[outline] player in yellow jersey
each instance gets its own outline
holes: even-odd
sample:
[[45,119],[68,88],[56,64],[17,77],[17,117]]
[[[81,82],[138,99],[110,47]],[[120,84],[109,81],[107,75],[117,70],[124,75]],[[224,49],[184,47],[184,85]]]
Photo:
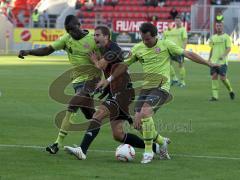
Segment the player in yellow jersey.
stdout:
[[[187,33],[185,27],[182,26],[182,21],[180,16],[177,16],[175,19],[175,28],[168,29],[163,35],[164,39],[165,39],[169,40],[173,42],[177,45],[184,49],[186,48],[187,42]],[[171,65],[171,83],[172,85],[177,84],[181,87],[183,87],[186,85],[185,81],[186,71],[184,65],[184,57],[182,56],[178,56],[172,55],[171,58],[174,61],[178,62],[179,68],[179,75],[180,75],[179,79],[179,83],[178,84],[178,79],[175,72],[173,65]]]
[[[71,125],[71,119],[76,113],[79,107],[87,119],[91,119],[95,111],[94,106],[94,101],[91,96],[94,91],[96,86],[100,79],[101,75],[101,71],[94,66],[89,57],[89,53],[97,49],[97,47],[93,37],[87,30],[81,30],[81,25],[76,16],[70,15],[65,18],[65,29],[68,32],[50,45],[46,47],[28,50],[21,50],[19,53],[19,58],[23,58],[28,55],[39,56],[44,56],[49,55],[58,50],[65,50],[67,53],[69,61],[74,67],[72,74],[72,80],[73,87],[75,91],[75,96],[73,96],[69,103],[67,111],[60,128],[59,133],[55,142],[47,147],[45,150],[52,154],[56,154],[59,150],[59,146],[63,146],[63,141],[65,137],[70,129]],[[95,129],[96,136],[100,128]]]
[[200,64],[203,64],[210,67],[216,67],[210,62],[206,61],[198,55],[192,52],[186,51],[183,48],[168,40],[161,40],[157,38],[158,30],[153,24],[149,23],[143,23],[140,27],[140,33],[142,38],[142,42],[138,43],[133,47],[129,56],[125,63],[129,65],[138,62],[142,65],[144,74],[144,82],[137,101],[135,105],[135,116],[134,127],[137,129],[142,130],[143,137],[145,145],[145,149],[141,163],[147,163],[151,162],[153,158],[152,145],[154,141],[160,145],[162,150],[162,158],[163,156],[167,159],[171,158],[168,156],[167,145],[170,140],[159,135],[155,128],[154,122],[152,117],[156,111],[160,108],[160,106],[171,100],[170,89],[170,56],[173,55],[184,56],[193,61]]
[[223,22],[217,22],[215,26],[216,28],[216,34],[215,34],[211,37],[210,38],[210,42],[209,44],[211,48],[209,59],[209,62],[215,63],[220,65],[220,67],[216,67],[212,68],[210,73],[212,77],[212,96],[210,100],[211,101],[217,101],[219,97],[218,96],[219,85],[218,76],[220,76],[220,78],[223,83],[228,90],[229,92],[230,97],[232,100],[236,97],[231,86],[230,82],[227,77],[228,57],[228,55],[231,50],[231,43],[229,35],[225,34],[223,30],[224,27]]

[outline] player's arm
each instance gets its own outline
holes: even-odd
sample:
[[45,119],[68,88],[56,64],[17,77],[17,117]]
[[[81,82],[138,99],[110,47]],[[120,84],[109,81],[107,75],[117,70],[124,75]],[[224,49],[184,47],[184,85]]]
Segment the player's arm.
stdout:
[[183,45],[183,49],[186,49],[187,43],[187,39],[188,41],[187,37],[185,40],[184,38]]
[[128,67],[126,64],[122,63],[119,63],[113,66],[115,67],[113,69],[115,70],[111,73],[112,75],[111,74],[112,78],[112,79],[116,79],[117,78],[127,71]]
[[20,50],[18,56],[20,58],[24,59],[24,56],[32,55],[35,56],[45,56],[49,55],[55,51],[51,45],[46,47],[41,48],[26,50]]
[[112,73],[111,71],[111,76],[106,79],[102,79],[97,85],[96,89],[103,88],[107,87],[109,84],[120,76],[127,71],[128,67],[126,64],[122,63],[118,63],[117,65],[116,63],[112,69],[114,69]]
[[128,56],[124,61],[124,65],[125,63],[128,67],[129,66],[138,61],[138,59],[136,55],[130,51]]
[[225,51],[220,58],[220,60],[222,60],[226,58],[230,52],[231,50],[231,41],[229,36],[227,36],[225,42],[225,49],[226,47]]
[[217,66],[211,63],[212,62],[207,61],[197,54],[193,52],[187,51],[184,50],[183,55],[184,53],[184,57],[186,57],[192,61],[197,63],[199,64],[201,64],[211,67]]
[[183,37],[183,47],[181,48],[186,49],[188,38],[187,32],[185,28],[184,29],[183,34],[182,39]]
[[96,68],[97,66],[97,68],[102,70],[103,69],[99,63],[99,59],[100,60],[96,52],[97,51],[94,51],[89,53],[89,57],[91,61],[95,66]]
[[178,46],[170,41],[165,41],[165,45],[167,46],[169,52],[173,55],[185,55],[183,56],[189,59],[194,62],[205,65],[211,67],[217,66],[215,65],[214,65],[210,62],[207,61],[197,54],[189,51],[187,51]]
[[209,63],[211,61],[212,53],[212,48],[211,48],[208,60]]
[[228,57],[229,52],[230,54],[231,48],[232,47],[227,47],[225,51],[221,57],[218,59],[222,60],[226,58],[227,55]]

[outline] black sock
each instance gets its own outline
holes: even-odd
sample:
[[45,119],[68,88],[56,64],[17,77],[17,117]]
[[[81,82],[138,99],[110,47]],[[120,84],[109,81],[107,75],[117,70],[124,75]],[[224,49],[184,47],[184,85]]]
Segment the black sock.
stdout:
[[[144,149],[145,147],[144,141],[139,137],[135,135],[130,133],[126,133],[122,141],[122,143],[131,145],[132,146],[136,148],[139,148]],[[153,152],[156,152],[156,145],[157,144],[153,143],[153,148],[152,146]]]
[[98,134],[100,129],[101,123],[96,119],[92,119],[92,121],[89,126],[88,129],[85,134],[81,144],[80,147],[81,147],[84,154],[86,154],[88,149],[92,142]]

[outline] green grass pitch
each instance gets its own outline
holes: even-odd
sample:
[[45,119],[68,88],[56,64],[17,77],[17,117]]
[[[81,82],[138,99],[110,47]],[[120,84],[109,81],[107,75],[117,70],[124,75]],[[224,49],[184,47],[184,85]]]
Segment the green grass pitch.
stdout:
[[[174,101],[160,109],[154,117],[157,125],[163,135],[171,138],[173,143],[168,147],[173,160],[167,161],[154,160],[151,164],[144,165],[140,164],[142,150],[137,150],[136,159],[129,163],[122,163],[115,160],[114,152],[118,144],[112,139],[109,125],[105,125],[91,147],[86,161],[79,161],[62,150],[56,155],[50,155],[44,151],[44,147],[55,140],[58,130],[54,124],[54,117],[59,111],[64,110],[65,106],[54,101],[48,96],[48,88],[55,78],[71,67],[64,57],[44,57],[38,58],[28,57],[23,61],[11,56],[0,56],[0,63],[0,179],[32,180],[65,179],[134,179],[207,179],[211,180],[218,179],[239,179],[240,157],[239,151],[240,147],[240,120],[239,116],[240,100],[239,96],[240,92],[239,63],[229,63],[229,78],[236,93],[236,99],[231,101],[227,91],[223,85],[220,86],[220,102],[209,102],[211,82],[208,68],[191,62],[186,62],[187,76],[187,88],[173,87]],[[69,134],[65,141],[66,145],[79,144],[84,132],[74,132]],[[130,69],[137,72],[137,65]],[[70,85],[66,91],[72,92]]]

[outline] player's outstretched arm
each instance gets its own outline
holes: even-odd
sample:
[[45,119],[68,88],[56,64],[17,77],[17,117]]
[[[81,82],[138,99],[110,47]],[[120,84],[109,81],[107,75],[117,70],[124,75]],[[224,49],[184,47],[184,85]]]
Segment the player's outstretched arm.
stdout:
[[104,88],[108,86],[110,83],[112,81],[120,76],[125,72],[127,71],[128,67],[127,65],[122,63],[119,63],[113,66],[116,66],[112,69],[114,69],[112,73],[111,71],[111,76],[107,79],[102,79],[97,85],[96,89],[100,88]]
[[189,51],[184,51],[184,57],[186,57],[192,61],[197,63],[201,64],[211,67],[219,66],[211,63],[212,62],[207,61],[197,54]]
[[28,50],[20,50],[18,56],[19,58],[24,59],[24,56],[32,55],[35,56],[44,56],[49,55],[55,51],[52,46],[50,46],[46,47],[40,48]]

